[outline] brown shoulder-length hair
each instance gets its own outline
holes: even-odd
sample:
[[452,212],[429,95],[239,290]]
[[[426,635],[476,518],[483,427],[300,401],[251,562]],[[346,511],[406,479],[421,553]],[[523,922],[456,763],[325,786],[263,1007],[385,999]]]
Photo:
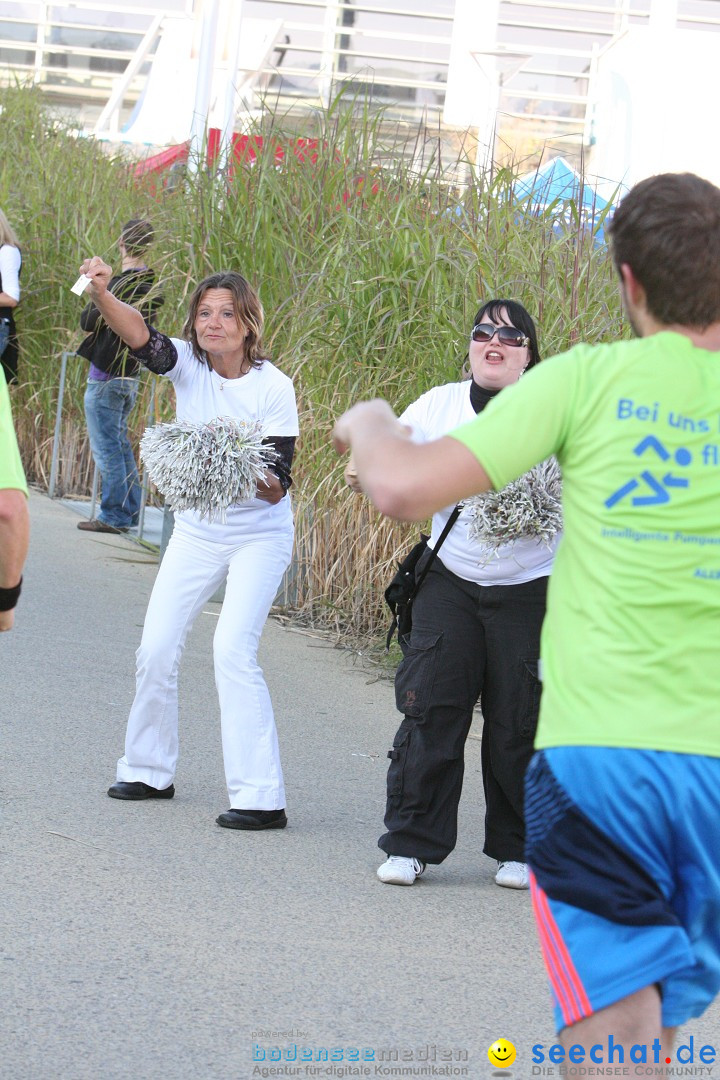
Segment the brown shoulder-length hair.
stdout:
[[252,367],[259,368],[267,357],[262,352],[262,335],[264,323],[264,314],[261,302],[255,290],[242,275],[234,271],[220,271],[205,278],[196,287],[190,298],[188,314],[181,334],[191,345],[195,357],[200,361],[209,365],[208,358],[204,350],[200,348],[195,330],[196,317],[205,293],[212,289],[226,289],[232,293],[234,312],[237,320],[247,331],[245,342],[245,358]]

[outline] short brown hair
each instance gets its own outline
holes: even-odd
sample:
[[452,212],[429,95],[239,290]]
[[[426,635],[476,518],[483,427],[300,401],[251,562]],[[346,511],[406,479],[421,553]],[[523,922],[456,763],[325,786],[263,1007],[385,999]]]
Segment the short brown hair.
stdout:
[[613,259],[618,272],[623,264],[628,264],[645,292],[649,312],[662,323],[704,329],[720,319],[720,189],[708,181],[690,173],[678,174],[667,173],[657,175],[638,183],[621,202],[610,223]]
[[120,240],[124,243],[127,252],[131,255],[140,255],[150,244],[154,238],[154,228],[148,220],[138,219],[131,219],[122,227]]
[[228,289],[232,294],[235,317],[247,331],[244,357],[253,367],[260,368],[265,358],[262,353],[262,335],[264,323],[264,312],[259,298],[255,290],[242,275],[234,271],[220,271],[205,278],[198,284],[190,298],[188,314],[182,332],[184,338],[190,342],[194,354],[200,362],[208,363],[207,355],[199,346],[194,326],[202,298],[207,291],[213,289]]

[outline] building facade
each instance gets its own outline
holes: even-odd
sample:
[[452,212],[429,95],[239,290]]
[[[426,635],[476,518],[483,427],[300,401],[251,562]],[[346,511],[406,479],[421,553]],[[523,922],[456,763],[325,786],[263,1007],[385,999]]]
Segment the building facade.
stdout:
[[[319,0],[140,0],[123,4],[100,0],[78,0],[68,5],[31,0],[0,0],[0,76],[6,83],[28,79],[90,130],[102,119],[106,129],[119,134],[141,112],[153,65],[164,46],[176,60],[186,48],[190,65],[203,55],[203,27],[214,18],[218,33],[212,64],[227,67],[226,86],[243,83],[234,106],[240,114],[269,104],[282,110],[327,104],[345,84],[367,96],[391,120],[446,132],[470,130],[478,140],[478,159],[531,161],[548,148],[574,161],[585,159],[596,141],[597,89],[606,54],[622,39],[658,27],[669,39],[681,32],[715,35],[720,29],[720,0]],[[243,78],[233,80],[233,26],[243,36],[252,25],[271,27],[271,36],[247,50]],[[169,110],[178,85],[188,83],[181,65],[168,70],[165,91]],[[142,129],[151,144],[174,141],[178,124],[162,138],[156,123]],[[169,48],[171,31],[182,44]]]

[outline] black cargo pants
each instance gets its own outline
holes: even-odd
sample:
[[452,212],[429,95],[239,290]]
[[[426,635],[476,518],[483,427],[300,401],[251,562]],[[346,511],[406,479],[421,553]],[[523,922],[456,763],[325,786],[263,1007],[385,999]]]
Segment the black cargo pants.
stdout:
[[547,577],[516,585],[481,586],[460,578],[445,568],[437,557],[413,604],[413,629],[395,678],[396,704],[404,719],[394,740],[387,780],[386,832],[377,843],[385,853],[414,857],[429,863],[441,863],[456,845],[457,816],[464,771],[464,748],[476,703],[480,698],[483,720],[481,759],[486,808],[484,853],[494,859],[524,861],[523,787],[525,770],[532,754],[540,697],[538,669],[540,631],[546,607]]

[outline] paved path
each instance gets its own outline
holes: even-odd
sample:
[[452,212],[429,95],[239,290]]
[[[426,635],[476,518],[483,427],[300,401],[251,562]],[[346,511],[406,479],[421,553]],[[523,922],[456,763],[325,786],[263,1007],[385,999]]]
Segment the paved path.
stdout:
[[[263,638],[262,659],[276,708],[287,784],[289,827],[283,832],[245,834],[217,828],[213,818],[227,807],[210,652],[217,605],[199,617],[186,651],[181,678],[181,762],[173,802],[128,804],[107,799],[133,690],[133,658],[156,563],[127,538],[78,534],[76,513],[39,495],[32,495],[33,545],[15,632],[0,637],[2,748],[0,791],[4,893],[0,921],[0,1074],[19,1080],[156,1080],[245,1080],[259,1075],[343,1077],[357,1048],[375,1054],[368,1071],[345,1075],[424,1076],[431,1065],[477,1080],[494,1075],[486,1048],[500,1036],[518,1046],[515,1080],[531,1077],[531,1045],[554,1042],[548,996],[526,895],[495,887],[492,864],[481,854],[482,806],[479,739],[469,740],[459,845],[453,856],[410,889],[383,886],[374,878],[384,793],[385,754],[396,724],[390,683],[374,681],[352,653],[270,622]],[[270,1047],[343,1048],[343,1063],[273,1063]],[[701,1043],[720,1042],[720,1013],[716,1007],[688,1031]]]

